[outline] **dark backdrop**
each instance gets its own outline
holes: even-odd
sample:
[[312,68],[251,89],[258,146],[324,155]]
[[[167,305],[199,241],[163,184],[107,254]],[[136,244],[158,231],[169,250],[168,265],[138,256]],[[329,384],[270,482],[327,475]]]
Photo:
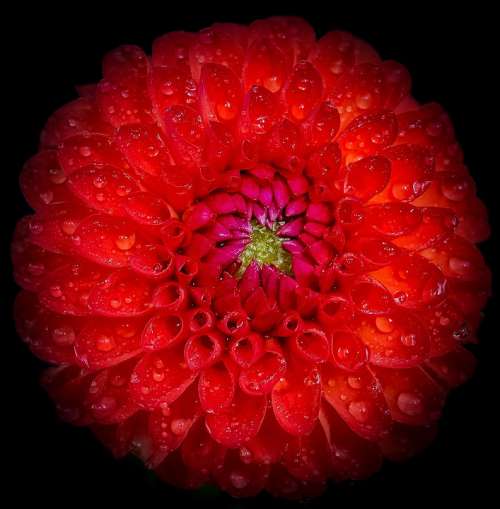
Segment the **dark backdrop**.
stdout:
[[[414,2],[388,6],[379,3],[368,9],[361,4],[348,7],[336,1],[313,12],[304,9],[252,9],[253,3],[235,2],[238,6],[201,13],[191,3],[183,14],[156,7],[139,7],[93,8],[80,1],[66,9],[21,7],[15,11],[4,9],[4,39],[0,61],[6,91],[2,96],[2,146],[0,222],[6,229],[2,249],[2,310],[6,319],[2,331],[2,424],[7,427],[2,436],[2,476],[20,504],[33,497],[41,503],[57,507],[80,501],[97,507],[104,503],[141,503],[141,507],[187,504],[242,508],[270,502],[266,495],[250,501],[235,501],[214,492],[191,494],[172,489],[155,481],[134,458],[115,462],[87,431],[62,424],[56,417],[53,407],[37,383],[41,367],[16,337],[10,315],[15,286],[11,281],[7,247],[16,219],[27,211],[17,187],[17,175],[24,161],[36,151],[38,135],[50,113],[75,96],[74,85],[99,80],[101,55],[121,43],[136,43],[149,50],[151,41],[162,33],[178,29],[198,30],[216,21],[248,22],[256,18],[279,14],[301,15],[310,21],[320,35],[333,28],[349,30],[373,44],[384,58],[396,59],[407,66],[413,77],[413,93],[419,101],[437,100],[449,111],[480,194],[489,208],[493,228],[498,227],[498,188],[494,179],[498,169],[498,131],[495,127],[499,98],[494,72],[499,60],[495,52],[494,13],[476,2],[463,8],[441,8]],[[481,331],[481,346],[477,351],[480,362],[475,378],[451,395],[442,420],[437,441],[422,455],[403,465],[388,465],[369,481],[332,486],[324,497],[314,502],[313,506],[404,505],[418,500],[427,504],[466,502],[482,507],[493,492],[498,420],[493,417],[498,402],[494,345],[498,337],[495,312],[496,301],[490,301]],[[495,266],[493,241],[489,240],[483,250],[491,266]]]

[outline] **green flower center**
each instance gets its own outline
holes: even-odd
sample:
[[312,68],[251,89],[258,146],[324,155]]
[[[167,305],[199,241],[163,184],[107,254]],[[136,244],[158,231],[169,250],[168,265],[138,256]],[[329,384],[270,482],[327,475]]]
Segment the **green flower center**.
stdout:
[[249,264],[254,260],[261,266],[266,264],[274,266],[282,272],[287,274],[291,273],[291,255],[282,248],[282,241],[287,240],[276,235],[276,231],[284,223],[274,223],[272,229],[263,226],[252,220],[252,227],[251,240],[240,256],[241,266],[238,272],[238,276],[242,276]]

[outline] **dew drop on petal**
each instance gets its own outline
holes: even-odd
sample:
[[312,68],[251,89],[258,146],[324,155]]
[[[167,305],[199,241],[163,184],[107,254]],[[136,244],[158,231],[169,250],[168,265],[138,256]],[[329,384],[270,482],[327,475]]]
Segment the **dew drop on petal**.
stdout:
[[409,416],[415,416],[420,415],[423,411],[423,403],[421,398],[417,395],[413,393],[404,392],[400,393],[397,399],[397,405],[401,412]]

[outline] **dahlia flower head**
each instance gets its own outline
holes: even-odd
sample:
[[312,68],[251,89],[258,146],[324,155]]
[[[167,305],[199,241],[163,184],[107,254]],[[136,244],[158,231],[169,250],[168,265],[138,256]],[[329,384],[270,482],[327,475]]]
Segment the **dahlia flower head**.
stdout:
[[234,496],[252,496],[263,490],[289,499],[319,495],[328,480],[362,479],[377,471],[385,458],[396,461],[412,456],[432,440],[447,392],[470,377],[476,361],[465,345],[475,342],[481,311],[489,294],[490,274],[475,244],[488,237],[488,223],[448,117],[439,104],[420,104],[410,96],[410,76],[402,64],[382,60],[370,45],[345,32],[331,31],[317,41],[313,29],[301,18],[276,18],[255,21],[249,26],[219,23],[197,33],[171,32],[153,41],[151,57],[137,46],[122,46],[104,56],[102,80],[76,88],[80,96],[54,112],[42,132],[39,152],[25,164],[20,177],[21,190],[34,213],[19,220],[12,245],[15,278],[21,289],[14,308],[19,334],[36,356],[52,365],[42,379],[62,418],[76,425],[90,427],[118,458],[132,452],[167,482],[190,490],[210,482]]

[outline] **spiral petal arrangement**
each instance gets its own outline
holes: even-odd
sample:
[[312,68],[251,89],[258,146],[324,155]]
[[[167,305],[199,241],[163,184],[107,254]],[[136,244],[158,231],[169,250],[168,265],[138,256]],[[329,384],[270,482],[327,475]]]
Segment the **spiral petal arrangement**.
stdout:
[[43,380],[63,419],[88,427],[119,457],[133,452],[169,483],[191,489],[211,481],[234,496],[253,496],[262,490],[291,499],[320,494],[327,480],[362,479],[378,470],[384,458],[400,462],[431,442],[447,391],[469,378],[476,362],[465,345],[475,341],[481,313],[489,294],[490,274],[475,244],[488,237],[488,224],[447,115],[438,104],[418,104],[410,95],[410,75],[399,63],[382,60],[370,46],[350,34],[334,30],[317,40],[312,28],[299,18],[270,18],[247,25],[217,24],[198,33],[172,32],[154,40],[151,57],[135,46],[123,46],[104,56],[102,81],[78,88],[80,97],[55,112],[42,132],[39,152],[27,162],[20,176],[21,188],[34,213],[19,221],[11,248],[16,280],[21,287],[15,311],[19,334],[37,357],[51,364]]

